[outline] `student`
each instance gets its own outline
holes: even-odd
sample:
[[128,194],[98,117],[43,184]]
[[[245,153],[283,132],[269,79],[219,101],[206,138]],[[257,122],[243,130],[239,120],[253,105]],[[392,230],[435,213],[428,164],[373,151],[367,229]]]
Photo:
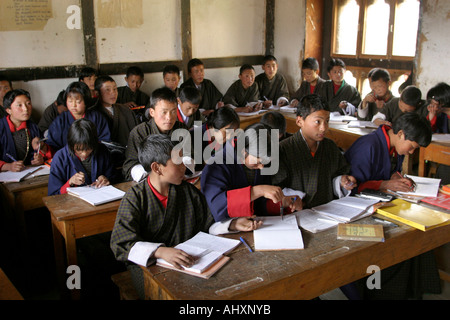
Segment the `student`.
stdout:
[[11,81],[6,79],[0,78],[0,118],[2,118],[6,116],[7,114],[4,107],[3,106],[3,100],[6,93],[12,90],[12,86]]
[[280,141],[285,139],[291,136],[293,134],[291,134],[286,131],[287,123],[285,118],[284,115],[279,112],[275,111],[271,111],[264,113],[259,122],[268,126],[272,129],[278,129],[279,131],[279,139]]
[[45,109],[43,114],[42,115],[38,124],[40,130],[43,134],[45,138],[47,135],[47,131],[50,125],[57,116],[63,112],[67,111],[68,110],[65,104],[64,98],[65,90],[62,90],[58,95],[55,101]]
[[356,178],[359,192],[366,188],[378,190],[387,190],[407,192],[410,191],[412,185],[410,180],[402,177],[401,172],[404,156],[411,154],[419,147],[427,147],[431,141],[432,134],[430,125],[425,118],[415,113],[409,112],[403,114],[395,121],[393,126],[382,125],[375,131],[359,138],[352,145],[345,153],[345,157],[351,166],[350,174]]
[[83,118],[74,121],[68,130],[67,145],[56,152],[53,158],[51,166],[48,187],[48,195],[62,194],[67,193],[67,188],[86,185],[99,188],[110,184],[113,179],[113,168],[109,151],[103,144],[99,143],[97,134],[97,130],[93,122]]
[[377,126],[385,124],[391,126],[394,121],[402,114],[408,112],[414,112],[418,110],[421,106],[423,102],[421,98],[422,95],[420,89],[412,85],[405,88],[402,92],[399,98],[397,97],[391,99],[378,113],[373,116],[372,120]]
[[23,170],[27,165],[42,165],[46,159],[51,159],[51,153],[47,145],[40,140],[42,137],[37,125],[30,120],[32,109],[32,105],[30,95],[27,91],[20,89],[15,89],[6,93],[3,101],[7,116],[0,119],[0,150],[1,154],[0,161],[0,170],[18,172]]
[[147,106],[149,102],[150,98],[147,94],[141,91],[140,88],[144,80],[144,73],[140,68],[136,66],[128,67],[125,78],[126,84],[125,86],[118,87],[118,91],[117,104],[124,104],[131,109],[132,109],[140,121],[140,122],[144,121],[145,106]]
[[222,151],[223,161],[218,161],[206,165],[202,172],[201,183],[201,191],[205,195],[207,202],[216,221],[222,221],[230,218],[241,217],[250,217],[254,215],[279,215],[281,206],[286,209],[286,214],[302,208],[301,193],[296,200],[292,201],[292,197],[284,195],[282,189],[271,184],[271,176],[261,174],[261,170],[270,159],[270,128],[259,122],[246,128],[244,148],[240,150],[236,146],[233,150],[232,164],[228,159],[226,150]]
[[259,91],[258,86],[255,82],[255,72],[253,66],[245,64],[241,66],[239,73],[239,80],[236,80],[229,88],[225,94],[222,101],[226,104],[230,104],[234,107],[236,112],[247,112],[245,113],[261,110],[262,104],[259,100]]
[[291,107],[296,107],[301,99],[305,96],[311,94],[316,94],[320,96],[324,95],[323,91],[323,86],[326,81],[321,78],[319,74],[320,70],[318,61],[314,57],[310,57],[305,59],[302,63],[301,72],[303,80],[298,90],[294,94],[290,103]]
[[263,107],[268,109],[271,105],[275,105],[279,107],[284,106],[289,104],[289,92],[286,80],[285,80],[284,76],[277,72],[278,70],[278,66],[277,59],[272,55],[266,55],[263,60],[262,67],[264,72],[255,77],[255,82],[258,86],[259,90],[259,100],[263,100]]
[[360,94],[356,88],[348,84],[344,79],[346,68],[345,63],[340,59],[336,59],[332,58],[327,68],[329,80],[324,83],[324,96],[328,103],[330,108],[330,112],[338,112],[341,114],[345,114],[354,116],[356,113],[356,108],[361,101]]
[[296,125],[301,129],[288,138],[280,142],[280,165],[278,173],[274,176],[272,182],[276,185],[302,191],[306,193],[303,199],[303,207],[308,208],[317,206],[346,195],[355,187],[356,179],[348,174],[350,167],[339,149],[333,141],[325,137],[328,126],[330,112],[326,101],[317,95],[308,95],[303,97],[297,109]]
[[183,83],[180,87],[181,89],[187,86],[194,87],[200,90],[202,96],[202,100],[199,108],[206,111],[202,112],[204,116],[208,116],[211,113],[216,109],[221,107],[225,104],[221,101],[223,96],[222,94],[216,87],[211,80],[204,78],[204,64],[200,59],[194,58],[189,61],[187,66],[188,70],[188,74],[190,78]]
[[55,152],[64,147],[67,143],[67,134],[70,126],[76,119],[84,118],[92,121],[96,126],[98,134],[99,140],[109,142],[111,138],[110,132],[107,121],[101,113],[94,109],[90,108],[93,104],[93,100],[88,86],[82,82],[74,82],[69,84],[65,92],[64,98],[65,104],[68,110],[58,115],[48,128],[47,144],[51,146]]
[[89,88],[91,93],[91,97],[95,99],[96,98],[98,97],[98,92],[96,92],[95,87],[95,82],[98,76],[97,72],[94,68],[89,67],[85,67],[80,70],[79,80],[80,82],[84,82]]
[[180,79],[180,72],[179,68],[175,65],[168,65],[164,67],[163,72],[163,77],[164,85],[173,91],[176,95],[178,98],[179,94],[180,88],[178,87]]
[[392,93],[389,89],[391,82],[391,78],[389,73],[386,69],[380,68],[375,68],[370,71],[369,77],[369,81],[371,92],[367,94],[358,106],[357,111],[357,118],[360,120],[371,121],[374,115],[381,111],[388,102],[393,99]]
[[180,250],[172,247],[191,238],[201,231],[214,234],[227,233],[231,231],[252,231],[262,224],[247,218],[229,219],[221,223],[215,223],[204,197],[196,187],[184,181],[183,182],[186,166],[170,156],[175,145],[168,135],[154,134],[145,139],[139,148],[139,161],[148,173],[147,179],[132,187],[126,194],[121,202],[111,237],[111,248],[117,260],[124,262],[131,273],[134,284],[141,298],[144,296],[142,271],[139,265],[146,267],[154,263],[157,258],[162,258],[178,268],[190,266],[194,261],[193,257]]
[[450,87],[447,83],[441,82],[432,87],[427,93],[427,105],[420,109],[420,113],[427,118],[430,122],[433,133],[450,133],[450,125],[449,116],[442,109],[450,107]]
[[179,96],[177,99],[178,104],[177,113],[177,119],[186,125],[188,129],[193,128],[195,121],[199,121],[202,123],[206,121],[205,117],[202,115],[198,109],[202,99],[200,91],[198,89],[191,87],[184,87],[180,92]]
[[147,172],[138,161],[138,147],[150,134],[165,134],[169,136],[177,129],[188,129],[184,123],[177,121],[177,99],[173,91],[166,87],[161,88],[157,89],[151,94],[149,111],[151,117],[149,121],[140,124],[134,128],[130,133],[125,154],[125,160],[123,166],[123,176],[128,181],[132,180],[139,181],[146,176]]

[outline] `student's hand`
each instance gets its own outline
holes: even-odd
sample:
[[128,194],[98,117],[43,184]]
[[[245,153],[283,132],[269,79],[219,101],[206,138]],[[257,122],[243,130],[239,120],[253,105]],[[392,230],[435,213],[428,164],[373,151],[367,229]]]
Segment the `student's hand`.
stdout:
[[15,162],[9,163],[5,163],[2,167],[2,171],[20,172],[21,171],[25,169],[25,164],[24,166],[23,161],[17,161]]
[[190,267],[196,262],[194,257],[179,249],[167,247],[160,246],[154,253],[154,258],[161,258],[168,262],[178,269],[182,269],[182,266],[186,267]]
[[[263,103],[261,102],[259,102],[253,106],[253,110],[252,110],[253,112],[260,111],[263,107]],[[268,106],[272,105],[272,103],[270,100],[270,105]]]
[[216,108],[217,109],[218,109],[224,106],[224,102],[223,101],[219,101],[218,103],[217,101]]
[[282,201],[283,207],[284,208],[290,208],[291,212],[297,211],[303,209],[303,205],[302,200],[300,196],[284,196]]
[[343,175],[342,174],[340,183],[341,187],[347,190],[351,190],[357,186],[357,182],[355,178],[353,176],[347,175]]
[[383,125],[387,125],[392,127],[392,123],[388,121],[380,119],[376,119],[372,122],[374,122],[374,124],[378,126]]
[[273,103],[272,100],[264,100],[266,101],[262,102],[262,107],[265,109],[269,108],[272,104]]
[[347,101],[341,101],[339,104],[339,108],[344,109],[346,109],[347,105]]
[[435,105],[429,104],[427,107],[428,113],[428,117],[430,121],[436,116],[440,113],[441,109],[439,105]]
[[69,179],[69,184],[71,185],[75,185],[79,186],[85,183],[85,177],[83,172],[79,172],[75,174]]
[[413,185],[410,179],[404,178],[397,177],[399,178],[397,178],[393,176],[391,180],[387,180],[383,181],[380,185],[380,189],[385,190],[389,189],[390,190],[397,192],[397,191],[404,192],[408,192],[412,191],[413,187]]
[[135,103],[136,102],[131,101],[130,102],[124,103],[127,107],[131,109],[131,108],[139,106]]
[[272,200],[275,204],[283,200],[284,195],[281,188],[277,186],[267,185],[259,185],[251,187],[251,201],[253,201],[261,197]]
[[297,107],[299,103],[299,100],[295,99],[293,99],[290,104],[291,107]]
[[244,107],[239,107],[235,108],[235,112],[239,113],[240,112],[244,113],[248,113],[253,111],[253,107],[248,105]]
[[66,106],[62,105],[58,105],[57,108],[58,114],[60,114],[68,110],[68,108]]
[[262,225],[262,221],[261,220],[257,221],[256,216],[253,216],[249,217],[240,217],[231,221],[229,228],[230,231],[244,231],[244,232],[256,230],[258,228]]
[[110,183],[108,179],[108,178],[103,175],[102,175],[98,177],[96,181],[91,184],[91,186],[98,188],[109,185]]
[[375,95],[371,92],[372,93],[368,93],[363,100],[364,101],[367,103],[371,102],[375,102],[376,100],[376,99]]
[[384,108],[385,104],[386,103],[382,100],[376,100],[375,102],[376,106],[379,111]]
[[285,106],[289,104],[286,100],[282,99],[281,98],[277,105],[277,107],[281,107]]
[[37,153],[34,153],[34,156],[32,160],[31,161],[31,165],[42,165],[44,162],[43,156],[39,153],[35,152]]

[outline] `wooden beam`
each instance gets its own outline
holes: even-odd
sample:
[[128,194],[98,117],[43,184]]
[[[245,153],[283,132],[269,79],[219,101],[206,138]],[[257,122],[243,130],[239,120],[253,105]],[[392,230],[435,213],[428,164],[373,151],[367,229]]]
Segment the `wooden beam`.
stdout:
[[265,35],[265,55],[273,55],[274,53],[274,40],[275,18],[275,0],[266,0],[266,12]]
[[188,75],[187,65],[189,61],[193,58],[192,55],[192,40],[191,17],[191,11],[190,4],[191,6],[190,0],[181,0],[181,33],[182,55],[182,65],[180,69],[183,73],[183,79],[187,80],[189,76]]
[[96,39],[95,19],[94,10],[94,2],[91,0],[81,0],[81,4],[83,27],[83,33],[85,56],[85,60],[86,66],[96,69],[98,68],[98,59]]

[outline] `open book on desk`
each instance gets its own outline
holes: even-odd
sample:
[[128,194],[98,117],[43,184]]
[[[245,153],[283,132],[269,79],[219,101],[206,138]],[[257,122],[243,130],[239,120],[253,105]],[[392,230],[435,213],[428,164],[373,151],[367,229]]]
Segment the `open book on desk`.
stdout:
[[109,185],[98,188],[91,186],[71,187],[67,188],[68,194],[78,197],[83,200],[95,206],[114,201],[122,199],[125,194],[125,192],[112,186],[113,185]]
[[259,228],[253,231],[255,250],[258,251],[283,250],[293,250],[304,249],[304,245],[302,235],[297,223],[296,216],[292,214],[290,215],[285,215],[283,219],[279,216],[257,217],[263,221],[263,223]]
[[195,264],[188,268],[176,269],[173,265],[161,258],[157,259],[157,265],[188,274],[207,279],[210,277],[224,265],[230,258],[225,255],[238,246],[241,242],[238,240],[221,237],[208,234],[203,232],[200,232],[192,238],[182,243],[178,244],[175,248],[182,250],[195,258],[196,260]]
[[350,222],[361,218],[367,214],[370,214],[374,212],[373,205],[379,202],[379,200],[371,199],[360,198],[360,197],[349,196],[334,200],[333,200],[325,204],[314,207],[313,210],[323,215],[336,220],[340,222]]
[[403,192],[397,191],[398,194],[403,195],[421,196],[426,197],[437,197],[439,190],[440,183],[441,179],[423,177],[408,175],[405,176],[413,180],[416,185],[415,190],[410,192]]
[[40,166],[35,166],[27,167],[23,170],[19,172],[6,171],[0,173],[0,182],[8,183],[9,182],[20,182],[26,179],[46,167],[47,166],[44,165]]
[[378,127],[376,124],[370,121],[365,121],[353,120],[348,123],[348,127],[351,128],[370,128],[377,129]]

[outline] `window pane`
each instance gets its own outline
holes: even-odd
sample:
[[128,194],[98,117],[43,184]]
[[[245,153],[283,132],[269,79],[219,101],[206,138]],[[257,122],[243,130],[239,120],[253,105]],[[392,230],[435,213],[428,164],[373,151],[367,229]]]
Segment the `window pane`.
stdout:
[[397,4],[395,13],[393,47],[393,55],[402,56],[415,56],[419,14],[420,1],[416,0],[400,0]]
[[[344,75],[344,79],[346,83],[356,88],[357,79],[355,77],[351,71],[347,70],[346,71]],[[357,107],[356,105],[355,107]]]
[[389,27],[390,7],[386,0],[371,0],[367,8],[364,30],[363,47],[362,53],[366,54],[375,55],[387,55],[387,47]]
[[335,41],[335,54],[343,54],[354,55],[356,54],[357,40],[358,27],[359,13],[359,6],[356,0],[338,0],[338,7],[336,26]]

